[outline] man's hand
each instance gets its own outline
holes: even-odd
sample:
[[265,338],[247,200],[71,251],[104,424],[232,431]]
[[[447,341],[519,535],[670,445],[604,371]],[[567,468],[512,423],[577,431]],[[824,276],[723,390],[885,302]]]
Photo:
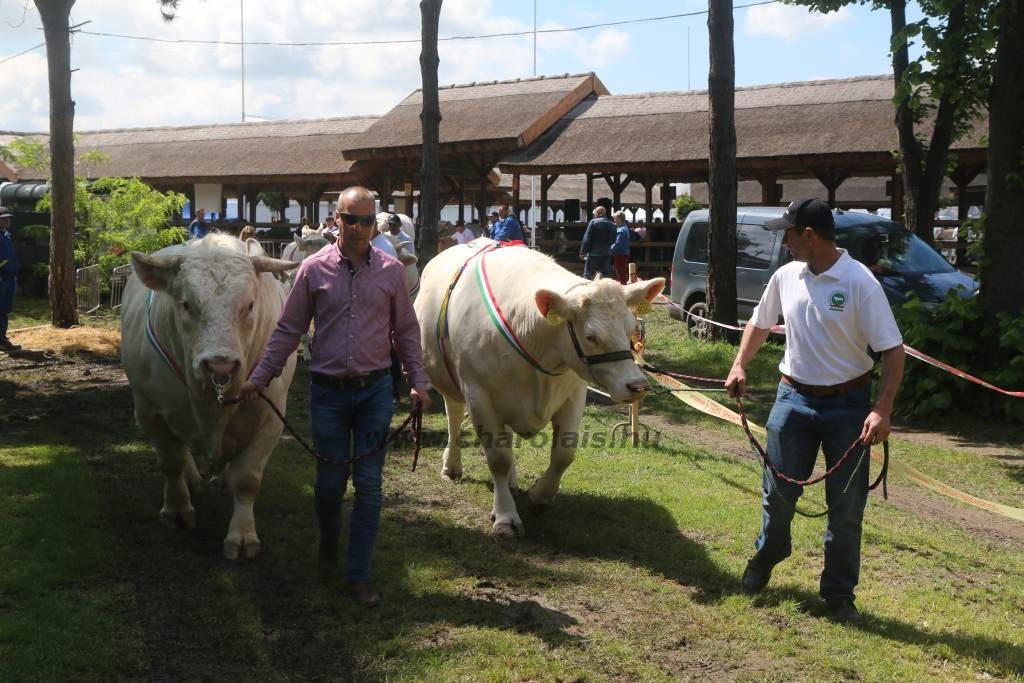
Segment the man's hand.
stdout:
[[742,397],[745,392],[746,375],[744,369],[737,365],[733,365],[725,381],[725,387],[729,396],[734,398],[738,397]]
[[249,401],[258,398],[260,394],[261,388],[257,385],[250,381],[245,381],[240,388],[238,394],[238,398],[243,401]]
[[581,253],[579,255],[579,260],[581,261],[585,261],[586,259],[586,258],[585,254]]
[[428,390],[424,389],[420,390],[413,388],[410,392],[410,400],[412,412],[419,411],[424,413],[429,409],[431,402],[429,395]]
[[866,445],[872,445],[881,443],[886,440],[891,430],[891,424],[889,414],[882,414],[876,410],[872,410],[865,420],[860,437],[860,441]]

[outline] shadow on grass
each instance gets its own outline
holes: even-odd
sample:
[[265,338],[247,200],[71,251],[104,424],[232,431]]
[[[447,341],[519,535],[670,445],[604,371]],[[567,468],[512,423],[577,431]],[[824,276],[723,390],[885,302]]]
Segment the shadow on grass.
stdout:
[[[1011,642],[992,637],[966,634],[954,630],[929,631],[907,622],[898,619],[873,615],[869,607],[860,606],[867,619],[861,624],[846,624],[843,628],[855,629],[891,640],[917,646],[932,653],[941,653],[946,648],[958,657],[971,660],[975,667],[991,674],[1010,677],[1020,674],[1024,669],[1024,648]],[[754,605],[761,607],[775,607],[792,601],[803,603],[811,616],[827,619],[828,615],[825,604],[817,594],[789,587],[775,588],[770,586],[754,598]],[[938,654],[942,656],[949,657],[949,654]]]

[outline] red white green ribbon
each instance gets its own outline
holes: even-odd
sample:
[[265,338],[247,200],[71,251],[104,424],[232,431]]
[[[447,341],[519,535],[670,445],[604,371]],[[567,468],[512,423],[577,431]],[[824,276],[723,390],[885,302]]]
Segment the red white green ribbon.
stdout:
[[481,256],[477,261],[476,266],[477,283],[486,305],[490,318],[505,339],[521,358],[541,373],[551,376],[557,376],[563,373],[555,373],[547,370],[529,353],[508,322],[496,299],[485,268],[485,257]]
[[145,321],[147,338],[151,345],[164,362],[175,374],[181,383],[187,387],[187,382],[183,373],[170,354],[161,342],[153,326],[150,314],[154,291],[149,289],[146,302],[146,317]]

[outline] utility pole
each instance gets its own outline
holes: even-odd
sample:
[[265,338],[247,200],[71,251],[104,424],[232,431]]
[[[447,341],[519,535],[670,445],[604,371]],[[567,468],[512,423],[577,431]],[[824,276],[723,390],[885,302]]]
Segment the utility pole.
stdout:
[[[536,216],[535,195],[535,175],[531,175],[531,199],[529,217],[533,223],[533,227],[531,231],[530,244],[531,249],[536,249],[537,230],[539,229],[540,219]],[[533,27],[533,77],[537,77],[537,0],[534,0]]]
[[240,0],[240,27],[241,69],[241,119],[243,123],[246,122],[245,103],[245,57],[244,22],[244,0]]

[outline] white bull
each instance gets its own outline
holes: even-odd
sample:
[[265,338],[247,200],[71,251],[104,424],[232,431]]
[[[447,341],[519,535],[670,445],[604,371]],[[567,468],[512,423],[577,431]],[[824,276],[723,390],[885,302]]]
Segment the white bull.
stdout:
[[[211,473],[226,483],[234,498],[234,509],[222,550],[226,558],[255,557],[260,549],[252,506],[261,484],[264,467],[282,432],[282,423],[264,401],[222,406],[217,395],[232,396],[259,358],[278,319],[283,299],[281,288],[272,275],[298,265],[264,256],[256,242],[243,243],[233,236],[211,235],[187,245],[168,247],[152,255],[132,253],[133,274],[125,289],[122,313],[122,361],[133,395],[137,423],[155,448],[165,481],[161,518],[168,523],[193,528],[197,522],[188,487],[200,481],[193,454],[204,456],[211,463]],[[294,368],[294,358],[264,393],[283,411]]]
[[[457,479],[463,474],[459,438],[466,405],[484,450],[494,483],[493,526],[496,535],[522,534],[523,529],[510,488],[516,488],[512,447],[513,433],[529,439],[551,424],[552,436],[549,467],[530,488],[529,496],[534,505],[550,503],[559,488],[561,477],[574,458],[588,382],[598,386],[618,402],[632,402],[642,397],[648,384],[629,354],[635,319],[629,308],[654,299],[664,288],[663,277],[624,286],[609,278],[592,282],[572,274],[547,257],[523,247],[494,247],[492,240],[480,239],[470,244],[452,247],[438,254],[424,270],[415,307],[420,324],[425,367],[434,387],[444,396],[448,423],[448,440],[441,472],[444,478]],[[465,265],[462,275],[452,284],[457,272]]]

